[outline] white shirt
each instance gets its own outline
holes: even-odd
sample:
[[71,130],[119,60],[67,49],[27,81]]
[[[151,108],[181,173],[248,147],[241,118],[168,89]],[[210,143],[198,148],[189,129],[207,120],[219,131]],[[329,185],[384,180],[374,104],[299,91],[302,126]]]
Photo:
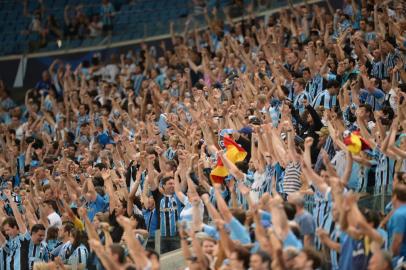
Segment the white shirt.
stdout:
[[336,170],[339,177],[342,177],[344,173],[346,166],[346,155],[345,151],[341,150],[337,152],[331,161],[331,162],[334,166]]
[[60,216],[55,212],[51,213],[51,214],[47,216],[48,222],[49,220],[50,227],[53,226],[55,226],[59,228],[62,226],[62,221]]
[[250,195],[252,199],[255,203],[259,201],[260,197],[262,194],[263,188],[262,188],[266,179],[266,177],[265,172],[261,173],[260,174],[257,170],[254,174],[253,179],[254,177],[254,181],[251,186]]
[[396,111],[397,109],[397,94],[395,90],[395,89],[391,88],[388,94],[389,96],[389,103],[392,108],[392,109]]
[[118,66],[115,64],[108,64],[104,69],[104,71],[103,78],[109,81],[110,82],[114,82],[116,77],[119,73],[120,72]]

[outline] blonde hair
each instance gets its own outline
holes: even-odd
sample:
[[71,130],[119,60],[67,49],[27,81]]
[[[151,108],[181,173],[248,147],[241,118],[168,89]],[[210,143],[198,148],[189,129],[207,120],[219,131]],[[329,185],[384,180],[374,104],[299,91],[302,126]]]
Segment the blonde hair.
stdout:
[[33,266],[33,270],[50,270],[50,268],[48,264],[49,263],[43,262],[35,262]]
[[100,222],[108,222],[108,217],[105,213],[99,212],[98,211],[95,215],[95,217],[97,217]]

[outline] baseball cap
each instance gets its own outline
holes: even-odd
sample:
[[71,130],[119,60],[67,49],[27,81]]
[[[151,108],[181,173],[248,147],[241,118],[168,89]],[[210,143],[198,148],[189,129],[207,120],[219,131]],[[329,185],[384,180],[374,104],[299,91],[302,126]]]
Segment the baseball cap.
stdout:
[[242,133],[248,135],[252,133],[252,128],[248,127],[244,127],[239,130],[237,131],[240,133]]
[[327,136],[329,135],[329,131],[327,127],[323,127],[318,131],[316,131],[316,135],[317,134],[320,136]]

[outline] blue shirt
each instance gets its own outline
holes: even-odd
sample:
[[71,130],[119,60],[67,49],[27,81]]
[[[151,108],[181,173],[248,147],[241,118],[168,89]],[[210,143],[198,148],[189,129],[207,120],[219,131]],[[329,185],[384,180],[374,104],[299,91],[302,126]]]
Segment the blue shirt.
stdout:
[[305,91],[302,91],[302,92],[295,96],[293,101],[293,105],[295,109],[299,111],[300,114],[303,114],[305,110],[305,107],[303,103],[303,100],[307,99],[310,103],[311,99],[311,98],[310,94]]
[[375,90],[369,91],[362,89],[360,91],[360,95],[359,93],[360,100],[362,103],[366,103],[370,105],[374,111],[381,110],[383,102],[384,102],[385,94],[382,90],[375,88],[373,89]]
[[151,191],[156,205],[157,211],[159,211],[159,220],[161,233],[161,237],[173,237],[177,235],[177,224],[183,204],[182,203],[175,194],[169,196],[161,194],[158,189]]
[[51,251],[51,255],[54,257],[60,257],[62,261],[66,264],[67,264],[70,251],[72,245],[70,241],[67,242],[62,244],[57,247],[53,250]]
[[357,192],[366,192],[366,187],[367,189],[369,170],[370,172],[371,168],[367,166],[364,166],[357,162],[353,162],[352,169],[348,185],[349,188],[356,191]]
[[344,242],[341,246],[341,249],[339,263],[339,269],[343,269],[350,270],[355,269],[359,270],[363,269],[367,269],[369,260],[371,255],[370,248],[366,248],[369,244],[364,238],[360,240],[356,240],[347,235],[345,236]]
[[76,248],[68,259],[68,265],[74,266],[83,265],[85,266],[85,270],[86,268],[87,261],[88,255],[88,251],[86,247],[82,244]]
[[405,204],[396,209],[393,214],[389,220],[388,225],[388,230],[389,242],[391,246],[392,244],[393,238],[395,234],[401,234],[403,238],[400,250],[400,256],[406,256],[406,237],[405,239],[406,233],[406,204]]
[[216,227],[205,224],[203,225],[203,229],[202,231],[206,233],[211,237],[214,239],[219,240],[220,238],[219,233],[216,228]]
[[313,101],[312,106],[316,111],[318,107],[323,106],[325,110],[326,109],[330,109],[334,106],[337,106],[338,104],[337,96],[331,96],[328,90],[324,90],[317,95]]
[[309,99],[309,103],[321,92],[323,91],[323,78],[320,74],[316,74],[312,79],[307,82],[305,87],[305,91],[310,95],[311,99]]
[[43,89],[48,90],[50,89],[50,83],[51,82],[47,81],[40,80],[40,82],[39,80],[35,86],[35,88],[39,90]]
[[37,262],[47,262],[49,259],[49,251],[46,243],[42,242],[38,244],[34,244],[33,241],[30,241],[28,253],[29,265],[29,269],[33,269],[34,263]]
[[156,208],[155,208],[151,210],[149,209],[143,209],[142,211],[146,226],[149,233],[149,237],[154,237],[155,233],[155,232],[158,228],[158,217],[157,213]]
[[304,247],[303,246],[300,240],[294,235],[292,231],[289,231],[288,235],[286,237],[283,242],[283,248],[292,247],[293,247],[300,250]]
[[31,237],[28,231],[26,233],[17,235],[17,236],[7,241],[3,248],[4,260],[4,265],[3,269],[6,270],[29,269],[28,259],[29,245],[30,247]]
[[312,215],[307,211],[305,210],[301,215],[297,215],[294,220],[299,225],[301,234],[301,239],[303,242],[305,234],[310,236],[312,241],[314,241],[315,233],[316,229],[316,225]]
[[246,228],[245,228],[234,216],[228,224],[227,228],[230,230],[230,237],[232,240],[236,240],[240,242],[242,244],[250,244],[251,242],[251,240],[248,232]]
[[88,216],[91,221],[93,221],[93,219],[96,213],[105,211],[107,207],[107,205],[106,201],[101,195],[97,194],[96,199],[95,201],[88,203]]

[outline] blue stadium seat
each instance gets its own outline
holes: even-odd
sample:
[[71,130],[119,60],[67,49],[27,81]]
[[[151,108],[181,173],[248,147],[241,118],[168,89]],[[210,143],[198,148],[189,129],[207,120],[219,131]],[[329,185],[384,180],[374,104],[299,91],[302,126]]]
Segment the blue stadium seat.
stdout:
[[[113,21],[114,27],[112,42],[118,41],[136,39],[148,36],[161,35],[168,32],[169,28],[168,22],[172,20],[175,21],[180,18],[184,21],[184,17],[190,13],[190,0],[138,0],[134,1],[122,0],[110,0],[116,9],[117,13]],[[31,16],[23,16],[23,6],[22,1],[8,0],[2,0],[0,3],[0,18],[2,18],[2,24],[0,24],[0,31],[3,35],[0,36],[0,54],[7,54],[13,52],[21,52],[29,50],[27,46],[29,40],[37,40],[38,36],[32,34],[28,36],[20,33],[28,28],[31,22],[33,12],[40,7],[39,1],[28,1],[28,9]],[[46,9],[43,21],[45,23],[46,18],[49,14],[54,16],[59,27],[64,30],[65,25],[64,18],[64,10],[66,5],[75,6],[82,4],[83,10],[88,17],[100,13],[101,0],[43,0]],[[90,46],[99,44],[104,37],[96,39],[64,41],[64,47],[75,48],[81,46]],[[48,45],[40,51],[58,50],[55,39],[48,40]],[[177,22],[176,29],[182,31],[184,22]],[[220,5],[226,5],[233,0],[220,0]],[[202,18],[195,18],[201,22]]]

